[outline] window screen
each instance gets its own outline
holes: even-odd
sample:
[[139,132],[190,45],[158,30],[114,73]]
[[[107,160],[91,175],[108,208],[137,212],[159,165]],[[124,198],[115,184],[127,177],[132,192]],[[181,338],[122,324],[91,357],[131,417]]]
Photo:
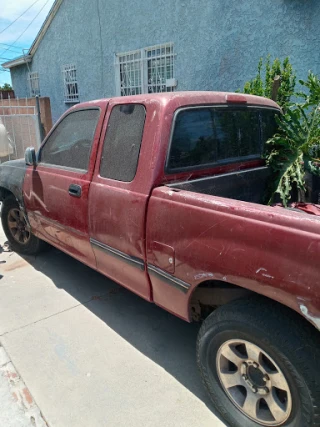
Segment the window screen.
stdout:
[[133,51],[117,54],[115,66],[117,87],[117,94],[122,96],[129,95],[134,95],[143,93],[170,92],[174,91],[177,83],[174,77],[174,68],[175,56],[173,43],[167,43],[159,45],[153,46]]
[[53,132],[45,144],[41,151],[40,158],[40,162],[60,166],[74,168],[84,170],[88,169],[90,154],[96,127],[100,114],[100,110],[96,109],[84,110],[71,113],[63,119]]
[[31,97],[40,96],[39,73],[38,75],[38,72],[30,72],[28,75],[29,87],[30,91],[30,95]]
[[205,107],[203,108],[193,109],[181,111],[177,116],[173,133],[168,163],[169,170],[196,167],[248,158],[259,158],[262,154],[267,133],[265,132],[262,139],[260,125],[260,117],[264,117],[265,112],[267,112],[266,124],[265,127],[271,127],[270,120],[273,124],[273,129],[275,128],[274,123],[275,111],[258,109],[234,109],[218,107]]
[[137,104],[125,104],[115,106],[112,110],[109,120],[108,127],[104,144],[100,169],[100,176],[120,181],[128,182],[132,181],[136,173],[145,120],[145,109],[143,105]]
[[73,65],[65,65],[63,68],[64,87],[64,91],[65,103],[75,103],[79,102],[79,94],[77,76],[77,72],[76,67],[73,63]]

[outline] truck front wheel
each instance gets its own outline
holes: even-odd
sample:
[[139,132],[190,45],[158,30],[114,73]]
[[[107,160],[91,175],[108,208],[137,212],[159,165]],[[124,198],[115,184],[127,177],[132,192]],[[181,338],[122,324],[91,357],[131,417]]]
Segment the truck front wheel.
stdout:
[[14,196],[7,196],[3,202],[1,212],[1,216],[2,226],[11,248],[15,252],[27,255],[33,255],[45,249],[48,245],[33,235],[21,210]]
[[307,323],[297,314],[280,306],[258,298],[235,301],[214,311],[204,322],[199,332],[197,347],[197,357],[199,369],[205,386],[215,407],[231,427],[285,426],[290,427],[320,427],[320,375],[319,370],[320,344],[319,335],[315,328]]

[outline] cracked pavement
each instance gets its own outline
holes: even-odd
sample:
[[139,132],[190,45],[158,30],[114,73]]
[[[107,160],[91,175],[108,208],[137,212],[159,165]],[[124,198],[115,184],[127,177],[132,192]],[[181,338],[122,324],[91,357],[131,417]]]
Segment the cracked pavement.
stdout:
[[43,427],[46,422],[49,427],[97,426],[110,427],[134,426],[161,427],[222,427],[226,425],[213,414],[211,405],[202,386],[196,367],[195,346],[198,326],[188,324],[140,298],[56,249],[51,250],[36,257],[21,257],[7,249],[4,244],[6,240],[1,229],[0,234],[0,385],[0,397],[2,404],[0,415],[0,427]]

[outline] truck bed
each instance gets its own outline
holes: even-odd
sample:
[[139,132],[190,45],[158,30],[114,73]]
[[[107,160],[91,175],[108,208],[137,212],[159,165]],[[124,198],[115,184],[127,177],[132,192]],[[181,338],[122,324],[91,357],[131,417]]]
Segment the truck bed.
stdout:
[[266,193],[270,172],[269,168],[265,166],[257,168],[239,171],[192,180],[167,185],[172,188],[221,197],[254,203],[263,204]]

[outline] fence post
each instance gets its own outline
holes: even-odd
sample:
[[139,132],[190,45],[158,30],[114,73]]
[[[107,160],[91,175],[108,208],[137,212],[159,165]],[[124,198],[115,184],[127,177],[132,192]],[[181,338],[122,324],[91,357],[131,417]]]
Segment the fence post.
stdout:
[[37,94],[36,99],[37,116],[38,118],[38,125],[40,136],[40,140],[41,138],[40,144],[41,144],[43,140],[45,135],[44,130],[43,123],[42,125],[41,119],[40,104],[39,97]]
[[277,102],[278,94],[281,82],[281,76],[277,75],[276,75],[273,82],[272,87],[272,92],[271,99],[276,102]]

